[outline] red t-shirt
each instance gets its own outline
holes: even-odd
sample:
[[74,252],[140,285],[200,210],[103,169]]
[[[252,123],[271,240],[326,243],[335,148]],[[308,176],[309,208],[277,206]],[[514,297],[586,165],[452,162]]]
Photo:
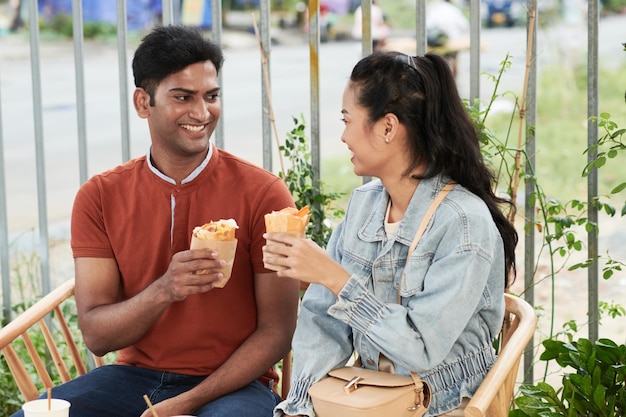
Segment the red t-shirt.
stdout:
[[[255,330],[257,318],[253,274],[259,272],[271,272],[264,269],[262,259],[263,234],[265,230],[264,214],[295,204],[283,181],[267,171],[213,146],[213,153],[207,166],[190,182],[177,186],[154,174],[144,157],[137,158],[92,178],[83,185],[77,193],[72,214],[71,243],[74,257],[115,258],[120,270],[123,299],[132,297],[165,273],[173,254],[189,248],[193,228],[213,220],[234,218],[238,224],[236,235],[238,242],[231,278],[225,287],[189,297],[170,306],[138,342],[118,352],[118,361],[123,364],[191,375],[208,375],[221,365],[244,341]],[[265,375],[276,380],[276,374],[272,368]]]

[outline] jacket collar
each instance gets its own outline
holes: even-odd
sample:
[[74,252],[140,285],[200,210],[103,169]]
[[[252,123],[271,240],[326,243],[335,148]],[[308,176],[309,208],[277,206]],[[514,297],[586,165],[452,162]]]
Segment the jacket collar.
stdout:
[[[418,227],[428,208],[440,190],[444,187],[448,180],[442,176],[434,176],[436,177],[421,180],[416,189],[413,195],[397,231],[389,240],[399,242],[407,246],[411,244]],[[387,191],[378,179],[370,184],[366,184],[363,188],[370,188],[379,191],[378,197],[372,203],[372,210],[365,220],[358,233],[360,238],[367,242],[382,241],[387,241],[384,227],[384,223],[387,205],[390,197]]]

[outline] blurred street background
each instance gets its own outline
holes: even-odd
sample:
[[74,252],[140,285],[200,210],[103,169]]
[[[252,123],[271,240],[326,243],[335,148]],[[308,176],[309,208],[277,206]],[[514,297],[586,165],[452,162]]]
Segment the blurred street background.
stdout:
[[[70,212],[79,181],[75,58],[70,14],[71,0],[39,0],[41,73],[32,74],[27,0],[0,0],[0,103],[7,197],[7,214],[12,254],[27,253],[38,245],[38,215],[32,75],[41,78],[48,220],[50,225],[52,278],[57,283],[74,274],[68,240]],[[537,64],[538,68],[537,175],[549,196],[585,199],[586,185],[580,174],[585,162],[587,115],[587,6],[584,0],[538,0]],[[223,41],[226,59],[223,70],[223,122],[226,149],[261,166],[262,148],[262,71],[261,58],[252,23],[259,13],[255,0],[224,0]],[[89,176],[123,163],[120,141],[122,127],[116,31],[115,0],[84,1],[86,115]],[[358,0],[330,0],[321,2],[321,43],[319,51],[321,176],[330,191],[348,192],[362,181],[353,175],[346,146],[341,142],[341,97],[350,71],[362,55],[361,42],[351,34]],[[488,125],[502,135],[517,128],[511,121],[524,86],[527,47],[526,2],[519,0],[483,0],[481,9],[480,100],[486,105],[494,94],[495,80],[507,55],[509,64],[500,78]],[[271,54],[270,75],[277,134],[282,140],[300,115],[309,120],[311,109],[310,75],[306,4],[296,0],[272,1]],[[626,65],[626,0],[605,0],[602,4],[598,35],[600,78],[600,111],[610,112],[622,127],[626,126],[626,104],[624,100]],[[415,37],[415,0],[378,0],[390,29],[389,44],[409,45]],[[128,0],[128,63],[141,36],[161,20],[160,0]],[[585,273],[564,270],[556,286],[565,295],[560,306],[563,319],[584,316]],[[622,217],[601,219],[600,251],[611,248],[616,259],[626,259],[626,235]],[[208,0],[181,0],[174,21],[201,27],[211,35],[211,13]],[[131,110],[132,76],[129,69],[131,158],[147,153],[149,144],[147,125]],[[457,84],[462,98],[469,98],[469,51],[459,52]],[[626,293],[626,277],[600,282],[603,296],[624,300]],[[605,189],[626,176],[626,164],[616,164],[600,179]],[[615,320],[602,331],[620,335],[626,334],[626,322]],[[537,303],[545,303],[551,291],[537,288]],[[468,3],[460,0],[454,4],[469,16]],[[275,149],[273,171],[278,172],[278,153]],[[23,265],[29,261],[11,259],[12,264]]]

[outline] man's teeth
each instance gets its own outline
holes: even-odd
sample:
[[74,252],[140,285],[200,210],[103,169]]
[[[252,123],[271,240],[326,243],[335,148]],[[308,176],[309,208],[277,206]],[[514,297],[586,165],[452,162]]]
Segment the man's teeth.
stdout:
[[183,125],[184,128],[191,131],[196,132],[197,132],[201,131],[204,127],[204,125],[197,126],[189,125]]

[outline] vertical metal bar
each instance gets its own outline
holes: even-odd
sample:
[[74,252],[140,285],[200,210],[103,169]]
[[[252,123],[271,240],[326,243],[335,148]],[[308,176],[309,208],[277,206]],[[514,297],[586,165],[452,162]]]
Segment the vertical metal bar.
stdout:
[[[372,21],[371,16],[372,0],[361,0],[361,18],[362,20],[361,29],[362,58],[373,53],[372,28]],[[372,180],[371,176],[362,176],[362,183],[364,184]]]
[[425,54],[427,50],[426,22],[426,0],[417,0],[416,3],[416,55],[421,56]]
[[86,138],[87,138],[86,129],[86,109],[84,79],[84,40],[83,23],[82,0],[72,0],[73,36],[74,51],[75,77],[77,108],[78,149],[79,165],[79,181],[82,185],[88,178],[88,162]]
[[39,230],[39,242],[41,269],[42,294],[47,294],[50,290],[49,240],[48,231],[45,156],[43,134],[43,121],[41,75],[41,69],[39,49],[39,17],[37,0],[30,0],[29,5],[29,27],[31,59],[31,71],[33,94],[33,105],[35,136],[35,153],[37,180],[38,204]]
[[[2,282],[3,305],[2,310],[2,320],[0,323],[0,328],[12,319],[11,312],[11,290],[10,279],[9,256],[8,228],[7,199],[5,169],[4,146],[2,123],[0,123],[0,268],[0,278]],[[0,122],[3,120],[2,111],[2,102],[0,93]]]
[[128,161],[130,157],[129,109],[128,99],[129,95],[128,88],[128,79],[127,36],[127,13],[126,0],[117,0],[117,32],[119,87],[120,97],[119,96],[120,104],[121,128],[122,161]]
[[361,0],[361,16],[362,20],[361,29],[362,56],[364,57],[371,54],[373,50],[372,29],[372,20],[371,16],[372,0]]
[[162,0],[162,23],[164,26],[171,25],[174,23],[174,16],[173,1],[171,0]]
[[[588,5],[588,87],[588,101],[587,105],[588,127],[588,147],[597,144],[598,140],[597,122],[590,118],[598,116],[599,101],[598,90],[598,40],[599,0],[589,0]],[[598,310],[598,279],[599,275],[597,258],[598,254],[598,232],[596,228],[591,228],[588,233],[588,258],[593,260],[588,270],[588,293],[589,327],[589,339],[592,343],[598,340],[599,315]],[[593,168],[588,177],[588,214],[590,223],[598,226],[598,211],[591,203],[598,194],[598,176],[597,169]],[[588,163],[597,157],[597,151],[588,152]]]
[[[270,54],[271,43],[270,32],[270,4],[266,1],[260,1],[260,32],[262,52],[266,62],[265,64],[267,73],[267,81],[270,85],[268,86],[266,82],[262,82],[262,96],[261,111],[263,146],[263,167],[268,170],[272,170],[272,124],[271,117],[275,116],[270,114],[271,105],[270,101],[271,87],[270,65],[271,61]],[[263,66],[264,64],[262,59],[261,66],[261,72],[263,73]]]
[[[319,18],[319,0],[309,0],[309,46],[310,68],[311,121],[311,160],[314,176],[314,187],[320,187],[320,101],[319,94],[320,90],[319,83],[319,47],[320,43]],[[318,210],[322,210],[321,203],[315,203]],[[321,232],[321,224],[316,226]]]
[[[218,45],[222,46],[222,9],[221,0],[211,0],[212,40]],[[225,100],[222,70],[218,75],[218,83],[222,89],[221,100],[222,107],[220,120],[214,133],[216,147],[224,148],[225,144],[224,137],[224,128]]]
[[[529,126],[536,126],[537,107],[536,109],[537,75],[536,44],[537,18],[527,21],[527,37],[532,33],[530,41],[530,50],[526,53],[532,53],[528,75],[525,105],[526,109],[526,139],[525,150],[528,157],[526,172],[536,172],[536,162],[535,158],[536,152],[536,129],[530,129]],[[525,300],[534,306],[534,284],[535,240],[535,227],[531,227],[535,221],[535,207],[530,202],[535,200],[532,195],[534,191],[534,182],[525,181],[525,188],[525,241],[524,260],[525,282]],[[533,357],[534,335],[530,340],[524,352],[524,383],[533,383]],[[536,17],[536,10],[537,0],[528,0],[527,7]],[[530,25],[532,20],[532,28]]]
[[470,0],[470,101],[474,107],[480,97],[480,69],[481,27],[480,8],[481,0]]

